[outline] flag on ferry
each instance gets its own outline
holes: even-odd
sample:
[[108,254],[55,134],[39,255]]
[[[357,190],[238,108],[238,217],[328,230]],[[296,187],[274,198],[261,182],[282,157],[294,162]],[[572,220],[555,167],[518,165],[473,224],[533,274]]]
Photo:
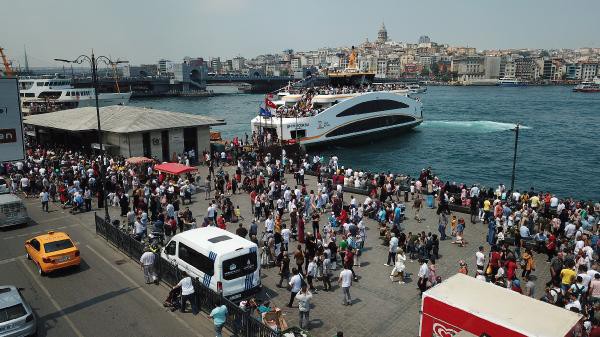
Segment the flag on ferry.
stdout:
[[270,117],[272,116],[271,111],[262,107],[260,107],[259,111],[259,115],[265,117]]
[[277,108],[276,104],[271,101],[270,99],[266,98],[265,101],[265,105],[267,108],[271,108],[275,109]]

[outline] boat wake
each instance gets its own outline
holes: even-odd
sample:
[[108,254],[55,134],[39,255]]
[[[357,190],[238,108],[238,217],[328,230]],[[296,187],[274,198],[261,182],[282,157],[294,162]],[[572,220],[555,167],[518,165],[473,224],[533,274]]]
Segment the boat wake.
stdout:
[[[437,120],[427,120],[422,123],[422,127],[445,129],[459,129],[463,131],[477,133],[485,133],[505,131],[514,129],[516,125],[511,123],[507,123],[490,121],[459,121]],[[521,124],[520,129],[531,129],[530,127],[522,125]]]

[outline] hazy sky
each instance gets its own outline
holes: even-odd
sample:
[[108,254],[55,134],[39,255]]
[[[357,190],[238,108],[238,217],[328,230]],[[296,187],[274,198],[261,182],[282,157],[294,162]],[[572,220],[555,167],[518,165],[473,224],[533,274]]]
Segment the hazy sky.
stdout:
[[586,46],[600,47],[600,0],[424,0],[357,1],[317,0],[170,0],[2,0],[2,19],[0,23],[0,45],[15,63],[23,62],[23,45],[26,45],[31,66],[54,65],[53,58],[73,58],[94,48],[97,53],[129,60],[134,64],[155,62],[160,58],[179,60],[186,56],[252,57],[259,54],[280,52],[285,49],[308,50],[326,46],[337,46],[357,44],[368,38],[373,41],[383,20],[386,24],[390,38],[396,41],[416,42],[420,35],[428,35],[434,42],[472,46],[478,49],[505,48],[574,48]]

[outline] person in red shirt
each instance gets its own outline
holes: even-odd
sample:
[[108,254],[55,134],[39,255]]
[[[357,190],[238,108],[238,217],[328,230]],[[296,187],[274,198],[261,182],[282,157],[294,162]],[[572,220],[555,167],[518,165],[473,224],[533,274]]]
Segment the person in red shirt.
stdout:
[[222,214],[218,216],[217,221],[217,226],[222,229],[226,230],[226,224],[225,220],[223,216],[223,214]]
[[517,266],[516,262],[514,257],[511,256],[507,261],[505,266],[506,272],[507,286],[510,287],[512,282],[515,278]]
[[254,215],[254,207],[255,209],[254,201],[256,197],[257,193],[256,190],[252,190],[251,194],[250,192],[250,197],[251,209]]
[[499,263],[501,258],[501,255],[496,246],[492,246],[490,254],[490,258],[489,262],[491,266],[491,276],[496,275],[499,267]]
[[342,209],[338,218],[338,222],[341,226],[342,225],[348,220],[348,216],[346,211],[342,207]]

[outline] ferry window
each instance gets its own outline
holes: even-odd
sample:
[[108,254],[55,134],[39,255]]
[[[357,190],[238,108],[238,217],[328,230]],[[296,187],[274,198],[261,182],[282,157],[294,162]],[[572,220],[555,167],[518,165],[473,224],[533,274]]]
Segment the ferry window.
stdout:
[[326,137],[330,137],[343,135],[358,132],[400,124],[411,122],[415,120],[415,118],[410,116],[402,115],[395,115],[391,116],[382,116],[354,122],[343,126],[336,129],[326,134]]
[[70,96],[70,92],[66,92],[66,96]]
[[338,117],[370,113],[383,111],[397,109],[407,108],[409,106],[403,102],[387,99],[381,100],[373,100],[357,104],[351,107],[336,115]]
[[44,82],[44,86],[48,86],[50,84],[48,82]]
[[223,268],[223,279],[228,280],[239,278],[252,273],[257,269],[257,253],[249,253],[244,255],[243,255],[224,261],[222,266]]
[[35,97],[35,94],[33,93],[25,93],[25,97]]
[[37,86],[41,86],[39,87],[44,86],[44,83],[42,82],[37,82]]
[[182,243],[179,243],[178,256],[182,260],[204,273],[211,276],[214,275],[214,262],[204,255],[196,251]]
[[302,130],[298,129],[300,130],[293,130],[290,132],[291,136],[291,139],[299,138],[303,138],[306,137],[306,130]]

